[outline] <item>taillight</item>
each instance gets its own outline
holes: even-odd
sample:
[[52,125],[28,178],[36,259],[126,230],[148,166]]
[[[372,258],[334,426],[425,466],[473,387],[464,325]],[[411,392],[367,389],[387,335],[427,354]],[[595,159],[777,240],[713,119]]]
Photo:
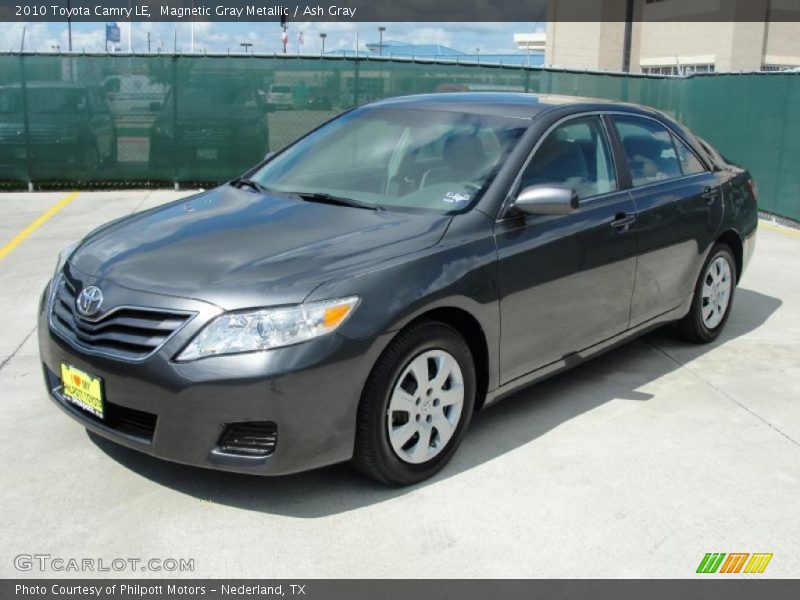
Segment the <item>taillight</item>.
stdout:
[[757,201],[758,199],[758,190],[757,185],[754,179],[750,178],[749,180],[748,178],[747,184],[751,192],[753,199]]

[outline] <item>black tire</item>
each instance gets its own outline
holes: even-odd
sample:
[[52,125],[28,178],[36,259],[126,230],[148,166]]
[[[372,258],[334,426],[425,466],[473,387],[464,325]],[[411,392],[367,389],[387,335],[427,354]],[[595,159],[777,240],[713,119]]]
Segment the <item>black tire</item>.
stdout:
[[[736,261],[729,246],[723,243],[718,243],[712,249],[703,265],[695,285],[691,308],[685,317],[677,322],[677,330],[679,337],[688,341],[699,344],[709,343],[716,339],[724,328],[732,309],[737,282],[737,272]],[[731,289],[727,305],[722,320],[712,328],[708,328],[703,319],[702,312],[704,301],[702,295],[702,289],[709,265],[719,257],[727,261],[731,275]]]
[[[476,391],[476,380],[474,360],[469,348],[461,335],[451,327],[435,321],[425,321],[411,326],[397,335],[387,347],[376,362],[364,388],[357,415],[357,426],[353,464],[361,472],[385,484],[400,486],[413,484],[431,477],[445,466],[457,449],[468,427],[474,407]],[[387,413],[391,396],[400,376],[413,359],[430,350],[443,350],[455,358],[463,376],[464,396],[460,417],[452,436],[440,452],[428,461],[417,464],[408,463],[397,456],[390,442],[387,423]]]

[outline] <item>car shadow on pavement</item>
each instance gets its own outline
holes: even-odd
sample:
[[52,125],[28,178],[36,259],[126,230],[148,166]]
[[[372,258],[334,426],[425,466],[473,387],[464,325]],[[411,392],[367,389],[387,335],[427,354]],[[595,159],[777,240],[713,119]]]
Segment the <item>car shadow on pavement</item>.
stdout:
[[461,447],[449,465],[433,479],[408,488],[388,488],[365,478],[344,464],[299,474],[279,477],[262,477],[220,472],[163,461],[113,443],[95,434],[89,433],[91,441],[115,461],[140,475],[160,484],[205,501],[255,511],[304,518],[316,518],[349,511],[404,495],[415,489],[431,485],[483,464],[529,443],[571,419],[615,399],[645,401],[653,396],[637,390],[682,366],[661,347],[680,344],[682,349],[691,348],[689,356],[693,359],[759,327],[782,305],[781,300],[740,287],[737,291],[734,310],[722,335],[712,344],[693,346],[676,341],[668,329],[663,329],[629,343],[563,373],[513,394],[495,407],[476,413]]

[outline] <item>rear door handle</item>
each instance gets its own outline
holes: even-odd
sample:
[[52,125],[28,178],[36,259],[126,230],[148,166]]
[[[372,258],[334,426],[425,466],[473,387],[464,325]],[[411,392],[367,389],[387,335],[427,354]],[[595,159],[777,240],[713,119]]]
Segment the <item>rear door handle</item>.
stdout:
[[718,192],[716,188],[712,188],[711,186],[706,186],[701,196],[709,203],[713,202],[717,198]]
[[620,229],[626,228],[632,224],[636,221],[636,215],[633,213],[618,213],[615,217],[610,223],[612,227]]

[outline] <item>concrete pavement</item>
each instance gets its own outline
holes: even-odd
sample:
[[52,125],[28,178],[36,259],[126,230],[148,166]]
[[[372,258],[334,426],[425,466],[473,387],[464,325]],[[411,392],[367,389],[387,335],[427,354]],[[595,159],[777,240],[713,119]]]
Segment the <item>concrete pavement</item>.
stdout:
[[[106,221],[180,197],[181,193],[162,191],[83,192],[0,259],[0,314],[5,316],[0,345],[0,398],[4,417],[0,422],[0,528],[0,577],[78,576],[82,574],[14,570],[13,558],[20,553],[45,553],[64,558],[193,558],[193,573],[144,573],[148,576],[245,577],[692,577],[705,552],[770,552],[775,555],[763,577],[798,577],[800,569],[800,232],[770,225],[761,227],[755,257],[737,292],[733,312],[723,336],[710,346],[690,346],[662,331],[633,342],[573,370],[523,391],[477,416],[455,460],[434,480],[408,489],[386,489],[341,466],[284,478],[259,478],[220,473],[158,461],[90,435],[54,407],[46,397],[36,347],[35,318],[38,296],[52,272],[59,249]],[[65,193],[0,194],[0,247],[62,197]],[[93,575],[138,575],[126,572]]]

